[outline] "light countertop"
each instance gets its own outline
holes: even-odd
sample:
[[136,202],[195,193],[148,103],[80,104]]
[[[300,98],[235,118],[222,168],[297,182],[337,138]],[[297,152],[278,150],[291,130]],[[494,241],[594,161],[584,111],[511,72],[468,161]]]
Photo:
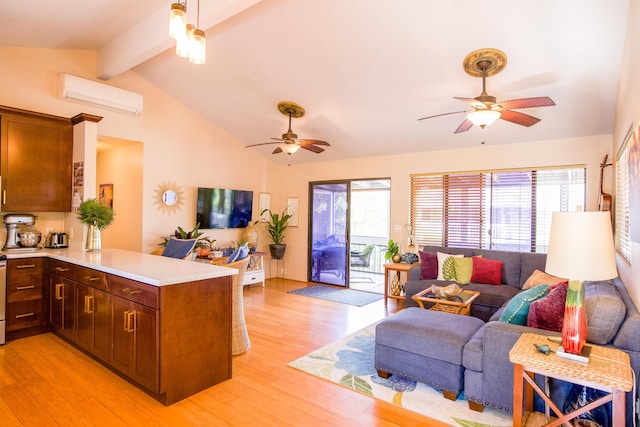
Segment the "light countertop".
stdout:
[[213,278],[230,276],[238,273],[238,269],[198,262],[195,262],[149,254],[118,249],[106,249],[89,252],[81,250],[67,249],[46,249],[33,252],[27,252],[13,253],[5,252],[8,260],[36,257],[46,257],[63,261],[156,286],[162,286]]

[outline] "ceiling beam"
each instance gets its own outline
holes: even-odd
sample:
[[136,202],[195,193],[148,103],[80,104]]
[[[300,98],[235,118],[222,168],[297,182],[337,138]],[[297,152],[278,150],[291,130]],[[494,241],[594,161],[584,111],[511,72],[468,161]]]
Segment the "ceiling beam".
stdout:
[[[97,51],[97,78],[107,80],[128,70],[175,46],[175,41],[168,36],[169,3],[153,12],[144,19],[104,45]],[[209,29],[244,11],[263,0],[227,0],[202,3],[200,13],[200,28]],[[195,23],[195,15],[196,7],[191,6],[187,12],[191,12],[188,18],[189,22]]]

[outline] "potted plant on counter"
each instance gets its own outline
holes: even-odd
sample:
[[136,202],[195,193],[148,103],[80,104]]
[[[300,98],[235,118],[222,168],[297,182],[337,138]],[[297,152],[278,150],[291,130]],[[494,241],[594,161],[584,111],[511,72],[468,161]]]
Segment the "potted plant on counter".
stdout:
[[101,231],[105,229],[112,224],[114,217],[114,213],[112,209],[105,205],[95,198],[91,198],[82,202],[79,206],[77,218],[87,227],[87,235],[85,245],[85,250],[90,251],[101,249]]
[[260,214],[261,218],[266,211],[269,214],[266,222],[266,226],[271,242],[269,246],[272,259],[282,259],[285,252],[286,246],[283,242],[284,238],[284,233],[288,226],[288,221],[291,217],[291,214],[286,213],[287,209],[283,210],[282,214],[272,213],[269,209],[265,209]]

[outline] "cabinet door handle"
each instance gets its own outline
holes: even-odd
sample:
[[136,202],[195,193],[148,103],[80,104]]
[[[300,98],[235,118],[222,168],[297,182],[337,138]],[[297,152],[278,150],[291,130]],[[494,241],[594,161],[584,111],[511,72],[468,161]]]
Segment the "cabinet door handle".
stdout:
[[36,314],[32,312],[28,312],[30,313],[18,314],[14,317],[17,319],[28,317],[34,316]]
[[35,289],[35,285],[28,285],[26,286],[20,286],[16,287],[16,290],[22,290]]
[[130,311],[128,310],[124,312],[124,332],[129,333],[134,332],[135,330],[135,311]]
[[19,265],[15,267],[18,269],[24,269],[31,268],[35,268],[35,264],[22,264],[24,265]]
[[136,289],[128,288],[123,288],[122,291],[129,294],[130,295],[135,295],[141,293],[141,291]]
[[63,299],[62,294],[64,284],[63,283],[59,283],[55,285],[55,299],[57,300],[61,300]]
[[56,267],[55,270],[59,272],[66,272],[70,270],[70,268],[66,267]]
[[92,314],[94,311],[94,297],[90,295],[85,295],[84,297],[85,301],[84,308],[84,313],[88,314]]
[[90,282],[102,280],[101,279],[100,277],[87,277]]
[[5,205],[6,203],[6,190],[3,190],[2,195],[2,204]]

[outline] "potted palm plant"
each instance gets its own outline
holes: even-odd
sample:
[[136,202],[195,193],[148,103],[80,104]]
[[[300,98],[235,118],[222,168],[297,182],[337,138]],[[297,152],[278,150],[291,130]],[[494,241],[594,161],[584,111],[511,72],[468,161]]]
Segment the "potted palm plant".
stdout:
[[98,250],[101,249],[101,231],[110,226],[114,218],[114,213],[112,209],[105,205],[95,198],[90,198],[82,202],[79,206],[77,218],[88,227],[85,248],[88,251]]
[[283,242],[284,238],[284,233],[288,226],[288,221],[291,217],[291,215],[286,213],[286,209],[280,214],[271,212],[270,209],[266,209],[261,212],[260,216],[263,216],[266,211],[268,214],[268,218],[266,222],[266,228],[270,238],[271,244],[269,245],[271,257],[273,259],[282,259],[285,252],[286,246]]

